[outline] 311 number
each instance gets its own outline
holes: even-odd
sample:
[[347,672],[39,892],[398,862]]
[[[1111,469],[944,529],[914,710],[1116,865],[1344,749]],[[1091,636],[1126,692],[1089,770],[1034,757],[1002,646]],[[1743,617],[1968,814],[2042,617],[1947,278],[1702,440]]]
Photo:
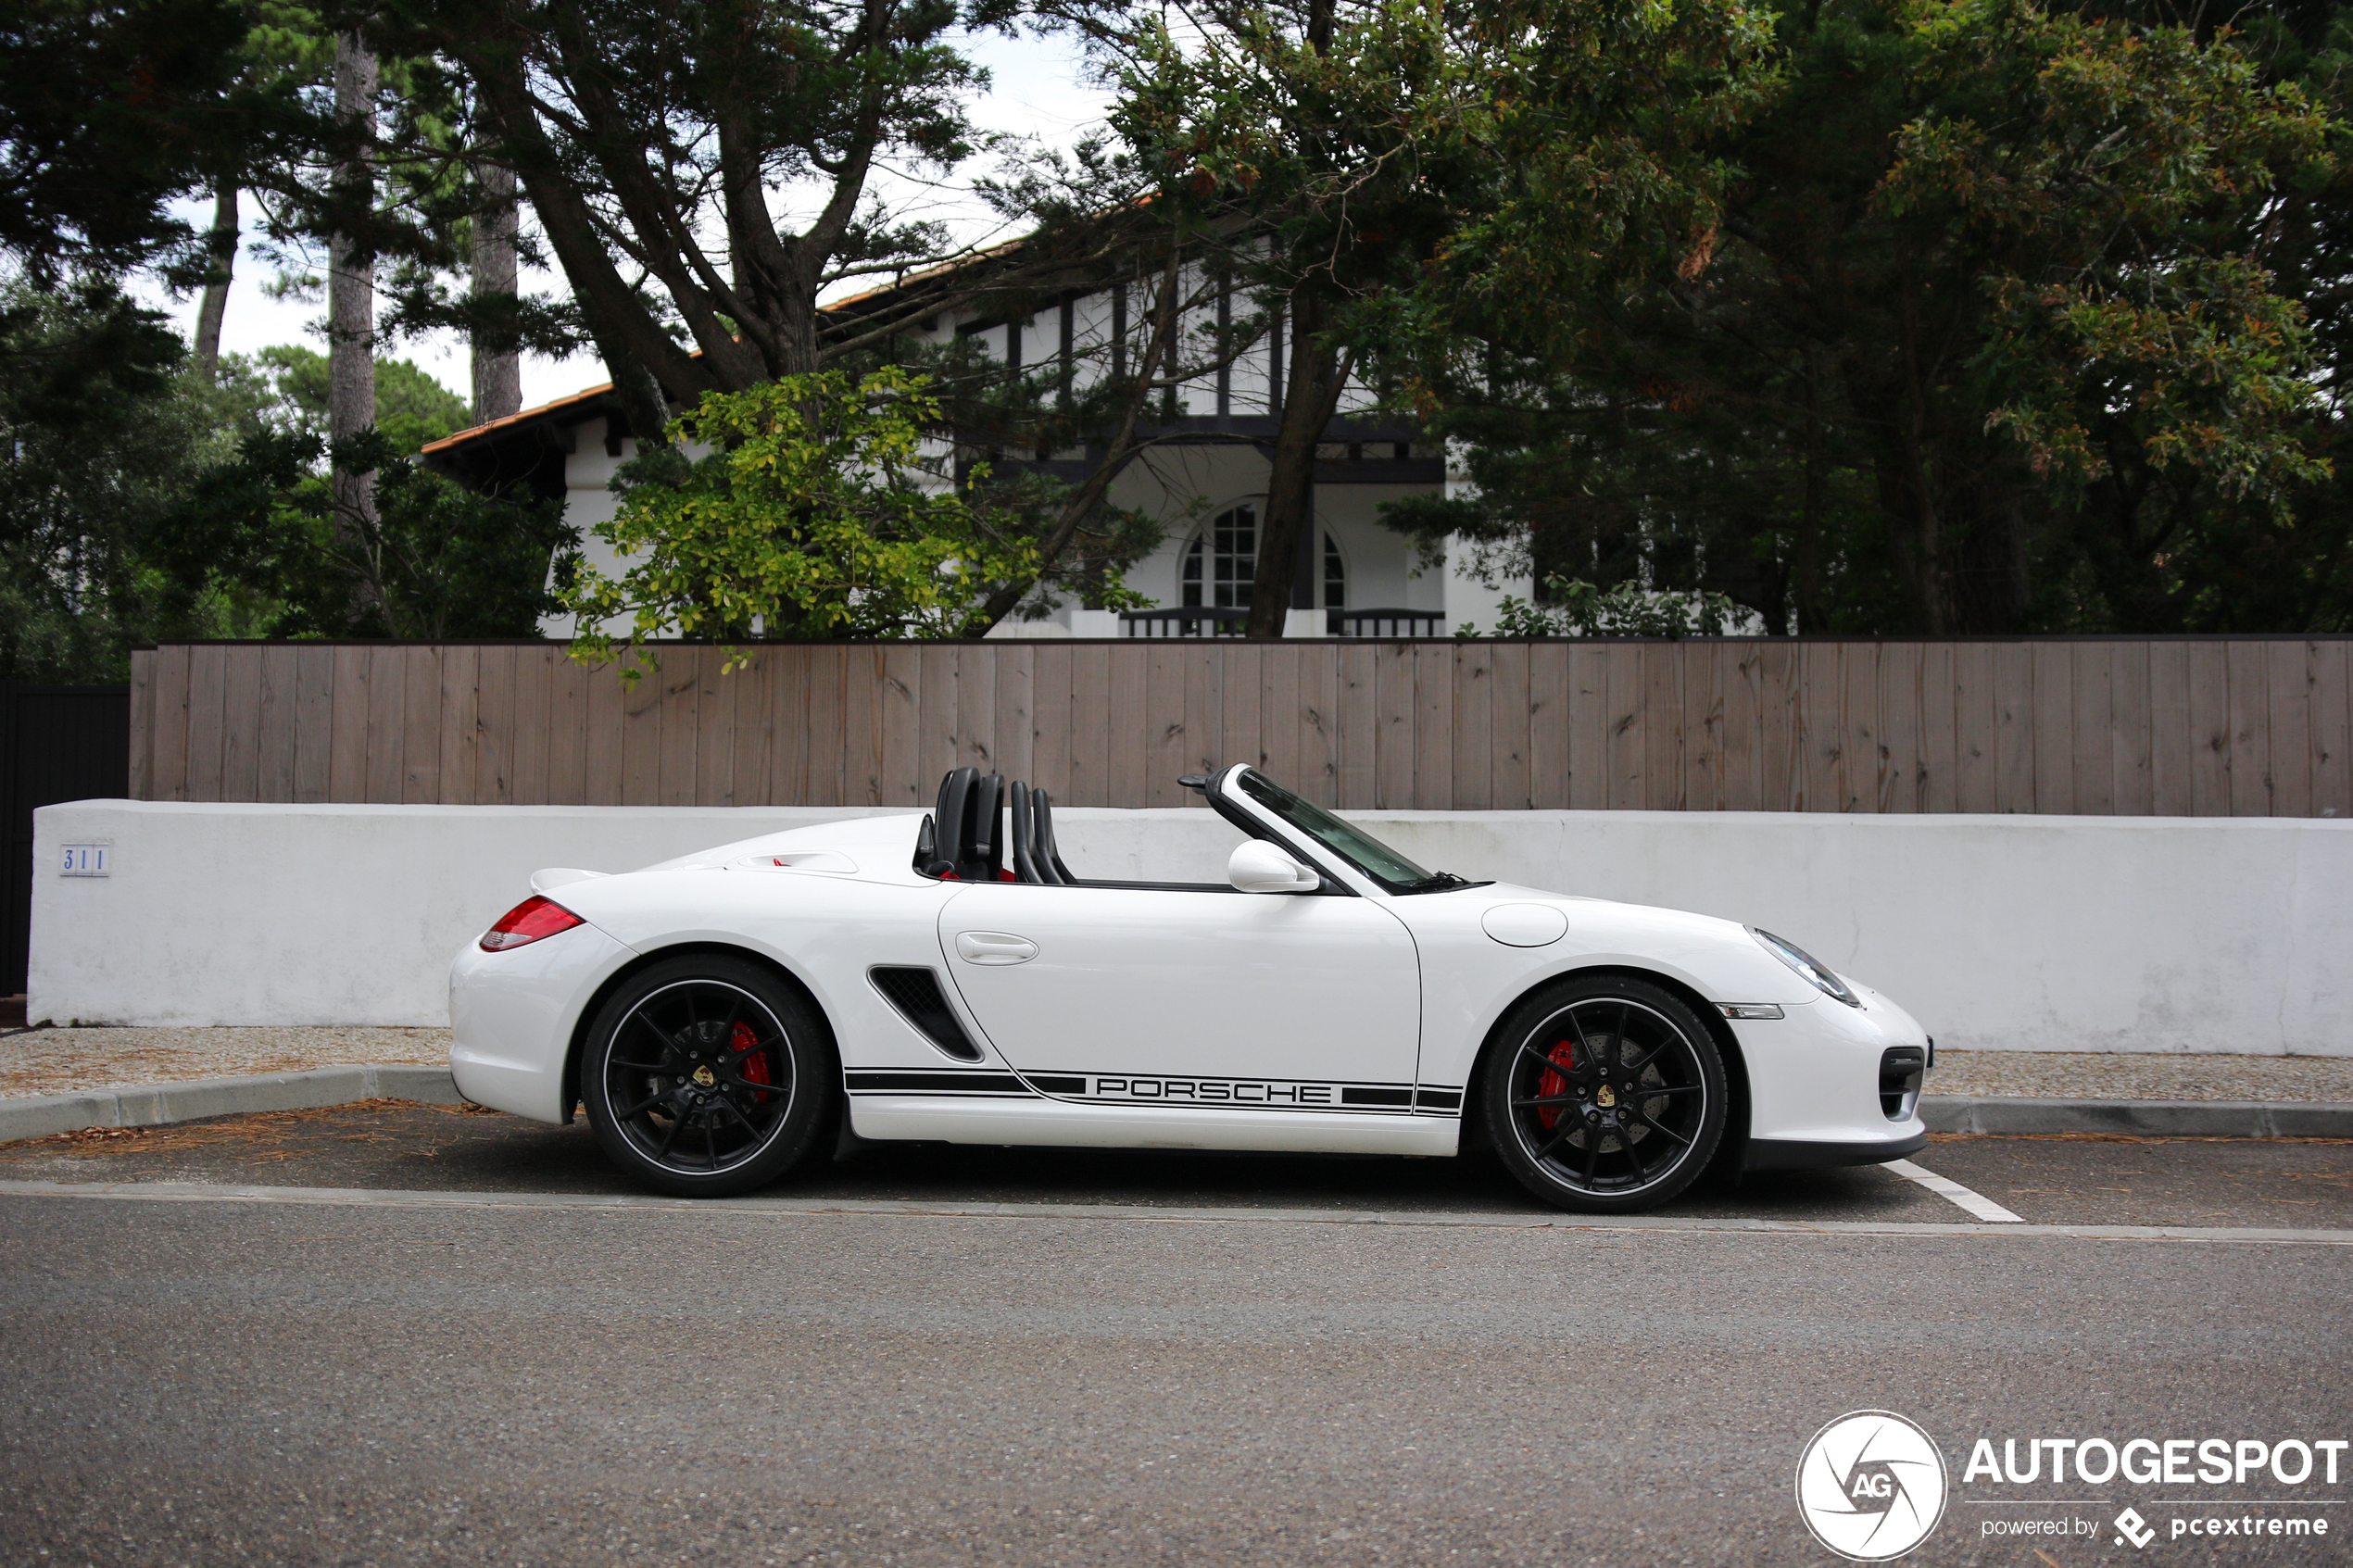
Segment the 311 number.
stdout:
[[108,859],[110,845],[104,843],[81,843],[64,845],[59,874],[66,876],[105,877],[108,875]]

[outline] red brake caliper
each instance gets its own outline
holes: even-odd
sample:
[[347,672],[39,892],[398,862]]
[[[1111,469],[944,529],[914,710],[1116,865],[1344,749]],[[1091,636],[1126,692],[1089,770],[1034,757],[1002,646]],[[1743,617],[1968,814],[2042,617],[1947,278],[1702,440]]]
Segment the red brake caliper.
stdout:
[[[773,1083],[766,1055],[762,1053],[751,1056],[743,1063],[742,1076],[751,1083],[767,1085]],[[730,1040],[731,1047],[737,1054],[754,1051],[759,1044],[756,1034],[749,1024],[740,1022],[736,1024]],[[755,1096],[755,1104],[764,1103],[766,1096]]]
[[[1535,1091],[1535,1098],[1548,1098],[1567,1093],[1568,1083],[1562,1072],[1548,1067],[1540,1073]],[[1547,1056],[1547,1060],[1563,1070],[1574,1070],[1576,1065],[1573,1043],[1567,1039],[1556,1043]],[[1537,1107],[1538,1118],[1542,1128],[1548,1132],[1554,1129],[1564,1108],[1555,1106]]]

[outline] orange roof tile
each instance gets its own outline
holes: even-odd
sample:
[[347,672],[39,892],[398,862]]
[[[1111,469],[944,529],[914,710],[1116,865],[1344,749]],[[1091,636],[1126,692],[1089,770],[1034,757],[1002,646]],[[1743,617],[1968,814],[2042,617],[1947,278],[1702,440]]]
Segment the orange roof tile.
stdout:
[[583,403],[610,393],[613,390],[613,383],[608,382],[553,401],[458,432],[424,445],[421,450],[422,455],[434,453],[571,406]]

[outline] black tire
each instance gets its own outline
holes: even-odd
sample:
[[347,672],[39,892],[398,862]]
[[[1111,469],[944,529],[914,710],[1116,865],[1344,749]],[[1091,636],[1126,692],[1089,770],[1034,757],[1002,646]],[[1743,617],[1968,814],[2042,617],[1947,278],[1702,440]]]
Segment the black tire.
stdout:
[[839,1075],[825,1022],[799,991],[770,971],[746,960],[705,953],[658,962],[632,977],[601,1007],[585,1044],[579,1081],[590,1124],[606,1155],[647,1188],[676,1197],[716,1198],[749,1192],[778,1179],[811,1152],[837,1094]]
[[1663,1204],[1680,1194],[1708,1167],[1721,1141],[1729,1102],[1726,1075],[1715,1037],[1688,1004],[1661,986],[1629,977],[1599,976],[1564,981],[1539,992],[1515,1009],[1496,1035],[1481,1081],[1482,1110],[1498,1155],[1517,1180],[1538,1198],[1566,1210],[1599,1213],[1639,1211]]

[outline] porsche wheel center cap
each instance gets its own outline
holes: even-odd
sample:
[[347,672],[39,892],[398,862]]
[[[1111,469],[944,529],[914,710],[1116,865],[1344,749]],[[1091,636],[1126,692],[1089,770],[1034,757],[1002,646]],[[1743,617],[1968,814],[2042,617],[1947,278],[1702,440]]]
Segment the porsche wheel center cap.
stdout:
[[715,1077],[711,1068],[707,1064],[697,1068],[692,1075],[692,1081],[699,1086],[706,1088],[711,1087],[715,1083]]
[[1604,1085],[1599,1090],[1595,1098],[1598,1105],[1604,1109],[1614,1108],[1617,1103],[1617,1097],[1611,1086]]

